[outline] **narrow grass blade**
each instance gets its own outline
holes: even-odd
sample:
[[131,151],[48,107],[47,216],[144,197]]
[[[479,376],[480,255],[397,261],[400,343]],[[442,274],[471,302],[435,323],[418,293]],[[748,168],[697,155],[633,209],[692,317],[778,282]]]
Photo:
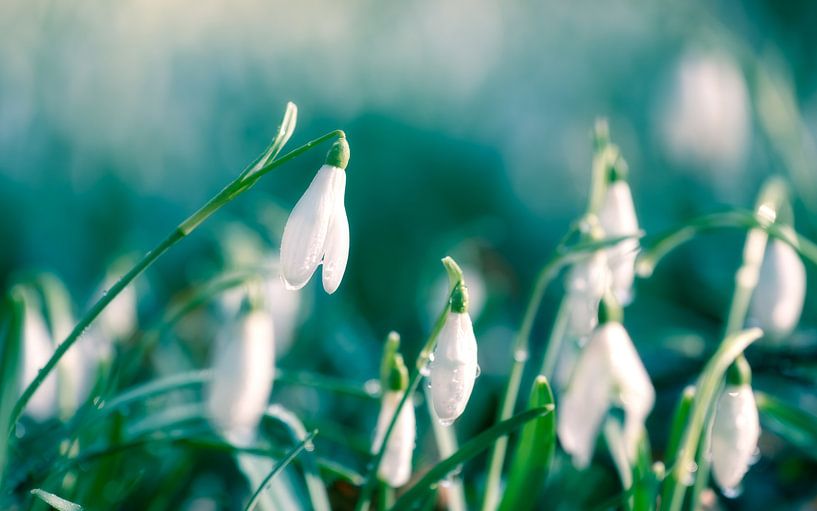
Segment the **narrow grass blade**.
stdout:
[[[526,510],[534,507],[545,484],[555,451],[556,439],[556,413],[549,413],[532,420],[523,427],[512,463],[505,492],[499,507],[499,511]],[[544,376],[539,376],[535,381],[531,394],[528,408],[554,407],[554,398],[547,380]]]
[[436,484],[459,466],[492,446],[496,439],[505,435],[534,419],[552,413],[554,406],[545,406],[525,411],[495,425],[466,443],[453,455],[440,462],[430,469],[424,476],[399,498],[392,510],[393,511],[412,509],[416,504],[421,503],[434,491]]
[[755,391],[755,397],[762,422],[764,427],[782,437],[813,459],[817,459],[817,416],[785,402],[776,397],[760,391]]
[[283,458],[277,463],[255,491],[244,509],[246,511],[250,511],[254,509],[270,481],[300,454],[311,442],[317,433],[317,431],[313,431]]
[[33,489],[30,493],[58,511],[82,511],[83,507],[78,504],[71,502],[58,496],[40,489]]
[[12,411],[20,390],[20,377],[22,350],[22,328],[24,317],[24,306],[21,298],[13,290],[4,300],[0,322],[0,483],[2,483],[10,435],[4,428],[9,424]]

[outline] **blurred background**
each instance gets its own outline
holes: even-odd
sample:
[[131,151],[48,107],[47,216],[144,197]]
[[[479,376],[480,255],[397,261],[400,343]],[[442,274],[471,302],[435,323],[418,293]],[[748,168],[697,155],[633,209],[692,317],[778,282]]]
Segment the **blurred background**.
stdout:
[[[740,1],[662,3],[641,1],[501,2],[497,0],[381,2],[158,1],[142,0],[65,2],[2,0],[0,14],[0,285],[9,285],[23,270],[48,270],[64,280],[80,313],[116,273],[117,262],[142,254],[231,179],[268,144],[289,99],[300,107],[292,148],[333,129],[345,129],[352,148],[346,199],[352,241],[349,267],[338,293],[327,297],[313,278],[294,306],[284,294],[280,308],[293,311],[290,346],[279,350],[280,367],[310,370],[360,383],[377,376],[381,344],[388,330],[400,331],[408,357],[414,357],[445,297],[442,256],[451,255],[464,265],[480,310],[475,315],[482,373],[468,412],[458,424],[460,438],[468,438],[491,422],[511,362],[510,345],[535,274],[587,202],[592,153],[591,130],[596,116],[608,117],[612,136],[628,162],[637,211],[648,238],[698,215],[734,206],[751,207],[762,180],[777,173],[792,182],[797,229],[817,240],[817,5],[809,2]],[[626,323],[660,392],[649,426],[656,451],[661,452],[672,407],[719,341],[745,234],[726,230],[686,245],[660,266],[652,279],[638,282],[636,300],[627,310]],[[217,215],[164,257],[137,284],[138,326],[156,321],[178,293],[223,271],[248,252],[275,253],[286,216],[324,159],[324,147],[287,164]],[[795,448],[768,432],[761,441],[762,460],[749,472],[743,495],[718,506],[739,509],[815,509],[817,453]],[[330,399],[316,392],[280,386],[272,394],[307,421],[367,444],[378,406]],[[756,385],[817,413],[814,385],[816,297],[810,293],[794,343],[804,350],[795,377],[775,364],[756,364]],[[191,321],[170,334],[146,375],[206,366],[216,324]],[[205,463],[180,479],[185,486],[174,502],[192,506],[200,494],[221,503],[240,483],[228,464]],[[562,288],[553,284],[533,332],[534,360],[539,359]],[[361,462],[340,442],[327,441],[323,452],[352,464]],[[602,490],[596,504],[615,492],[615,472],[597,474]],[[418,467],[435,461],[430,435],[415,457]],[[592,506],[562,492],[566,508]],[[227,486],[211,496],[202,479]]]

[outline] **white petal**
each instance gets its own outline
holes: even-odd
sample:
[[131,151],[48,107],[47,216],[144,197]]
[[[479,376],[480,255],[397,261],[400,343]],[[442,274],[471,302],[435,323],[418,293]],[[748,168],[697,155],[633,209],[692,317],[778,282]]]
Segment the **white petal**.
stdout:
[[[615,181],[609,186],[603,203],[599,211],[599,221],[607,237],[616,237],[637,234],[639,227],[631,192],[627,181]],[[634,278],[634,267],[639,243],[635,240],[625,240],[608,249],[608,261],[612,274],[612,289],[619,302],[624,305],[628,304],[632,298],[632,289]]]
[[611,370],[614,376],[615,386],[618,392],[617,399],[625,413],[624,438],[628,454],[631,459],[635,459],[637,446],[644,429],[644,421],[654,406],[655,398],[655,391],[648,374],[636,350],[628,333],[620,323],[609,323],[604,326],[610,352]]
[[713,475],[719,486],[725,490],[735,489],[740,483],[748,468],[756,450],[760,432],[758,412],[752,389],[748,384],[739,386],[727,386],[718,401],[712,431],[712,461]]
[[326,238],[332,216],[336,209],[335,199],[339,179],[345,184],[345,171],[336,167],[324,165],[318,172],[304,194],[292,210],[285,227],[281,243],[281,255],[282,275],[286,284],[292,289],[299,289],[308,282],[324,255]]
[[570,382],[564,395],[558,404],[557,427],[559,438],[565,451],[572,455],[574,464],[579,468],[585,468],[591,460],[600,426],[609,409],[612,380],[609,364],[609,356],[606,340],[598,329],[589,340],[581,354]]
[[610,274],[607,264],[607,257],[604,251],[597,251],[590,256],[574,264],[571,268],[566,280],[568,316],[568,331],[571,336],[582,338],[589,336],[597,323],[598,306],[601,299],[610,284]]
[[209,388],[208,403],[208,411],[213,424],[229,437],[243,443],[251,440],[268,403],[274,377],[274,336],[272,320],[266,311],[253,311],[243,318],[217,353],[213,369],[213,379]]
[[323,286],[327,293],[332,294],[338,287],[343,277],[348,259],[350,239],[348,220],[343,202],[343,194],[336,199],[337,206],[332,218],[326,240],[326,250],[323,262],[322,275]]
[[770,338],[781,339],[787,337],[797,325],[802,311],[806,290],[806,275],[803,263],[795,249],[781,240],[771,239],[768,244],[758,279],[758,283],[753,296],[751,316]]
[[[26,306],[24,323],[22,389],[28,386],[34,379],[39,371],[47,362],[53,354],[55,349],[42,314],[32,306]],[[26,407],[26,414],[38,421],[43,421],[55,416],[58,410],[57,377],[57,371],[52,371],[46,378],[31,398]]]
[[430,381],[433,407],[438,417],[443,424],[450,424],[462,414],[470,398],[477,373],[477,345],[469,313],[452,313],[448,316],[438,338],[438,342],[434,352],[434,358],[430,368]]
[[[381,463],[378,470],[378,477],[393,487],[399,487],[407,483],[410,478],[412,469],[412,456],[415,445],[416,433],[416,422],[414,408],[410,398],[403,407],[390,437]],[[380,447],[387,428],[404,393],[391,391],[384,394],[378,419],[372,451],[376,452]]]

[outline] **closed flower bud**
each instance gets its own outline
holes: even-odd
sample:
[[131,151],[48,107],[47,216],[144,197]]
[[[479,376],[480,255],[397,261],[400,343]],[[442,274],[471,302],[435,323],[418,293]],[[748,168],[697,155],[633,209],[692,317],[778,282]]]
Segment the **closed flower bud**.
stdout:
[[348,259],[350,238],[348,221],[344,203],[346,180],[346,165],[348,161],[348,145],[344,139],[339,139],[330,151],[326,163],[319,170],[304,194],[294,207],[286,224],[281,243],[282,276],[289,289],[300,289],[307,283],[319,265],[323,264],[322,280],[325,291],[331,294],[337,289],[342,279]]
[[611,406],[620,407],[624,413],[624,440],[627,453],[633,460],[639,439],[643,432],[644,421],[653,407],[655,396],[652,384],[627,332],[619,322],[611,321],[602,324],[596,329],[581,354],[572,378],[559,406],[558,423],[558,435],[565,450],[573,456],[574,464],[580,468],[586,467],[590,462],[601,425]]
[[[628,183],[624,180],[619,179],[609,183],[604,199],[598,214],[599,222],[607,237],[617,237],[633,235],[639,233],[639,227],[632,196]],[[634,239],[626,239],[607,249],[607,258],[611,273],[611,288],[617,300],[623,305],[627,305],[632,299],[632,289],[635,271],[635,261],[637,256],[638,242]]]
[[750,385],[745,383],[740,385],[727,384],[717,403],[712,430],[711,448],[713,476],[718,485],[726,491],[733,491],[737,488],[755,456],[760,432],[758,412],[753,392]]
[[780,239],[772,239],[768,243],[758,278],[757,286],[753,294],[750,319],[772,339],[782,339],[791,334],[798,322],[802,311],[806,290],[806,274],[804,265],[796,250]]
[[253,310],[245,314],[231,330],[231,334],[222,339],[223,343],[217,351],[213,367],[212,381],[210,385],[207,404],[209,416],[214,425],[230,439],[240,443],[246,443],[252,440],[268,403],[274,377],[274,336],[272,319],[268,312],[261,310]]
[[465,408],[472,392],[475,380],[478,374],[477,351],[477,344],[470,316],[467,311],[455,312],[456,308],[449,313],[439,336],[430,368],[430,380],[432,403],[437,416],[442,424],[449,425],[461,415]]
[[[378,477],[392,487],[398,487],[407,483],[411,475],[412,469],[412,457],[416,435],[416,423],[414,407],[409,399],[402,408],[388,441],[383,457],[378,469]],[[377,452],[380,448],[387,429],[400,401],[405,391],[389,391],[383,393],[372,451]]]

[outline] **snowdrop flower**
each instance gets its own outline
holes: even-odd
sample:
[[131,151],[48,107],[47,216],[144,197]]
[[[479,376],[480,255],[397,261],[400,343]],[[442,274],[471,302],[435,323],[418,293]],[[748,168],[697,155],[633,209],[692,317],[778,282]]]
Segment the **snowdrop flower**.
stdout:
[[[599,222],[607,237],[616,237],[634,235],[640,231],[630,188],[626,180],[619,174],[614,171],[612,180],[608,184],[603,201],[598,214]],[[617,301],[623,305],[629,304],[632,300],[632,288],[634,280],[638,243],[637,239],[627,239],[618,243],[607,250],[607,259],[611,273],[611,287]]]
[[325,291],[330,294],[337,289],[342,279],[348,259],[349,245],[349,227],[344,202],[346,179],[346,168],[349,158],[349,145],[343,137],[331,147],[324,164],[319,170],[306,191],[293,209],[285,226],[281,244],[282,277],[289,289],[300,289],[307,283],[319,265],[323,264],[322,280]]
[[738,379],[730,378],[716,405],[716,410],[711,432],[712,437],[711,442],[712,466],[714,479],[724,491],[733,491],[737,488],[755,456],[760,432],[758,409],[750,383],[750,369],[744,359],[736,362],[739,374]]
[[602,251],[596,251],[572,266],[566,278],[566,296],[568,312],[568,320],[567,331],[572,337],[582,339],[588,337],[596,326],[597,322],[599,304],[610,283],[611,279],[606,252]]
[[762,329],[766,335],[774,339],[786,338],[795,328],[802,312],[806,291],[806,274],[803,262],[795,249],[785,242],[778,239],[771,239],[768,244],[759,274],[757,286],[753,294],[750,318]]
[[620,322],[611,313],[609,321],[603,321],[596,329],[581,354],[571,381],[561,401],[558,416],[558,435],[565,450],[572,455],[574,464],[579,468],[585,468],[591,460],[596,439],[603,421],[612,405],[623,409],[625,415],[623,436],[626,450],[631,459],[635,456],[638,441],[643,432],[643,422],[653,407],[655,396],[653,386],[628,334]]
[[[55,347],[42,314],[32,302],[32,298],[27,291],[25,295],[25,316],[23,325],[23,363],[21,392],[26,387],[34,380],[39,371],[47,362],[54,353]],[[44,421],[57,415],[58,409],[58,396],[57,371],[52,371],[31,398],[25,410],[26,414],[38,421]]]
[[433,408],[441,424],[450,425],[462,414],[472,393],[475,380],[478,375],[477,346],[471,318],[468,309],[468,293],[462,278],[461,271],[452,258],[445,258],[443,264],[455,266],[460,279],[455,283],[446,320],[439,334],[430,368],[430,383]]
[[247,443],[252,440],[268,403],[274,377],[274,336],[272,319],[268,312],[257,309],[248,312],[238,321],[217,352],[213,368],[213,377],[210,385],[207,404],[209,416],[214,425],[230,439],[238,443]]
[[[402,408],[387,443],[378,471],[378,477],[392,487],[400,487],[407,483],[410,478],[412,470],[412,458],[416,437],[416,423],[414,407],[410,397]],[[393,332],[389,338],[388,344],[384,354],[384,366],[381,377],[381,381],[384,391],[381,402],[381,408],[378,418],[372,452],[377,453],[381,447],[387,429],[408,386],[408,373],[401,355],[397,351],[399,337]]]

